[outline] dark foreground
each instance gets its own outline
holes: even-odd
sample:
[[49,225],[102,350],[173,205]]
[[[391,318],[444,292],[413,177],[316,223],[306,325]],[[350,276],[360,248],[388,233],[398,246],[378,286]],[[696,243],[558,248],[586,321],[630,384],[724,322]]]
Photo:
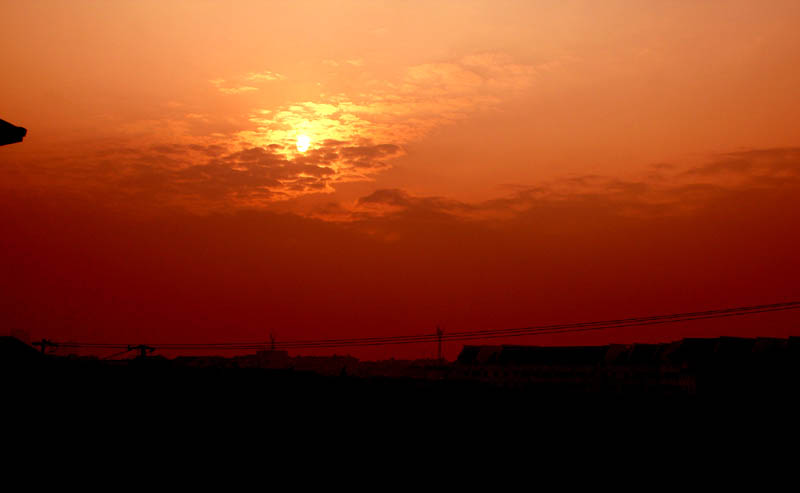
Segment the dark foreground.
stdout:
[[742,408],[767,404],[792,403],[798,395],[800,376],[796,340],[757,341],[728,338],[680,341],[671,345],[638,345],[625,348],[609,346],[597,347],[543,348],[520,346],[466,346],[456,362],[448,363],[431,360],[411,362],[362,362],[350,357],[289,357],[283,352],[263,351],[255,355],[230,358],[215,357],[137,358],[120,361],[46,355],[13,338],[2,338],[0,362],[6,397],[22,402],[42,401],[75,406],[116,403],[158,410],[170,407],[272,409],[303,402],[319,410],[354,407],[367,410],[371,405],[397,407],[435,404],[468,411],[485,405],[512,407],[517,410],[541,410],[579,404],[611,407],[635,404],[680,405],[724,403]]
[[[244,367],[254,358],[152,358],[115,361],[42,355],[24,344],[22,356],[1,358],[2,414],[7,436],[17,436],[17,446],[32,447],[36,442],[68,448],[88,443],[95,451],[122,441],[125,447],[169,457],[174,447],[197,454],[225,454],[246,450],[304,454],[313,448],[342,459],[350,449],[370,456],[374,450],[392,449],[433,452],[445,441],[464,454],[492,455],[514,449],[560,457],[574,454],[604,457],[611,451],[674,451],[702,456],[709,447],[725,448],[738,455],[745,444],[793,441],[796,431],[798,366],[794,360],[770,358],[766,364],[733,365],[721,361],[677,370],[684,380],[644,364],[637,375],[629,364],[627,374],[617,367],[575,367],[569,372],[559,365],[522,365],[518,348],[464,355],[469,361],[406,368],[429,377],[386,376],[285,368]],[[761,449],[747,445],[748,454]],[[491,361],[477,361],[488,354]]]

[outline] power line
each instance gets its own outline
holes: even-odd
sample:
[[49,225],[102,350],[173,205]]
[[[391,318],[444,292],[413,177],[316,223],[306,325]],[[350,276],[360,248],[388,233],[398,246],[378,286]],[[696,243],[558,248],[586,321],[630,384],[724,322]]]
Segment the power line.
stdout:
[[133,349],[125,349],[125,350],[112,354],[103,358],[102,359],[106,360],[115,358],[122,355],[127,353],[131,351]]
[[[508,329],[490,329],[443,333],[373,337],[303,340],[277,342],[273,339],[266,341],[238,343],[175,343],[151,344],[150,347],[168,350],[248,350],[270,348],[277,349],[328,348],[395,345],[448,341],[465,341],[516,337],[573,332],[604,330],[615,328],[647,326],[652,325],[742,316],[796,309],[800,308],[800,301],[789,302],[701,311],[619,319],[563,324],[542,325]],[[88,343],[66,342],[59,344],[63,347],[101,349],[122,349],[129,348],[130,344]]]
[[[471,331],[451,332],[443,338],[450,340],[461,340],[465,338],[493,338],[520,333],[527,335],[532,332],[560,330],[588,326],[601,326],[605,328],[615,326],[619,324],[638,324],[642,322],[661,320],[680,321],[679,319],[693,319],[697,317],[714,318],[725,316],[734,316],[790,309],[800,308],[800,301],[765,305],[761,305],[694,312],[589,322],[535,326],[509,329],[488,329]],[[319,344],[332,345],[341,345],[403,342],[430,342],[438,337],[434,334],[417,334],[419,335],[371,337],[339,339],[309,340],[286,341],[276,345],[280,347],[299,347],[314,346]],[[254,343],[176,344],[165,344],[161,346],[188,347],[192,346],[215,347],[228,346],[243,347],[265,346],[263,342]]]

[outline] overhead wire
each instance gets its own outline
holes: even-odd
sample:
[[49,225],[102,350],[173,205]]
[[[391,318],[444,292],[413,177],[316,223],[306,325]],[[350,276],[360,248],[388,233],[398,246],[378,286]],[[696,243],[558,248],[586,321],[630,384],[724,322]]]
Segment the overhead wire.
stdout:
[[[306,340],[211,343],[157,343],[148,345],[163,350],[188,351],[207,350],[247,350],[273,348],[277,349],[332,348],[428,343],[440,340],[452,342],[517,337],[576,332],[603,330],[618,328],[644,326],[700,320],[732,317],[796,309],[800,308],[800,301],[787,302],[660,315],[575,323],[542,325],[507,329],[489,329],[449,332],[440,336],[432,333],[424,334],[351,338],[313,339]],[[127,352],[130,344],[65,342],[58,344],[63,347],[97,349],[127,349],[118,354]]]

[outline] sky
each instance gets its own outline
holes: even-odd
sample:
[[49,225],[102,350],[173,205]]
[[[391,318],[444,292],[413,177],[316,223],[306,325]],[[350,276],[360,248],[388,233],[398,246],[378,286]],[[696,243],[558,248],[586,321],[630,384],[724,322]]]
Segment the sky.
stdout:
[[[227,342],[298,339],[394,335],[521,326],[690,311],[800,299],[800,3],[793,1],[446,1],[105,1],[0,0],[0,45],[5,46],[0,77],[0,118],[29,129],[23,143],[0,147],[0,327],[28,330],[33,338],[95,342]],[[667,341],[683,337],[800,335],[798,314],[786,312],[731,320],[510,339],[492,343],[568,345]],[[435,347],[411,346],[350,350],[359,357],[431,357]],[[455,358],[461,345],[454,342],[445,346],[445,357]]]

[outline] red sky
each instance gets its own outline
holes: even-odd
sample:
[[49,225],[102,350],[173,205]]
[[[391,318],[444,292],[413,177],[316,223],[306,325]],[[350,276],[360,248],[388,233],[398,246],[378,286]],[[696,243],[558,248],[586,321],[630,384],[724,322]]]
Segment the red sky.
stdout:
[[[414,2],[20,2],[1,1],[0,44],[7,46],[0,83],[0,118],[29,129],[24,143],[0,147],[0,325],[8,330],[28,329],[33,337],[99,342],[219,342],[265,340],[271,330],[284,339],[417,334],[441,325],[447,330],[499,328],[687,311],[800,299],[800,30],[800,3],[728,0],[699,2],[648,1]],[[663,340],[706,335],[800,336],[798,314],[787,312],[741,319],[500,341],[530,344],[583,344]],[[435,347],[406,346],[349,351],[362,358],[431,356]],[[311,142],[303,153],[296,144],[302,134]],[[444,349],[452,359],[461,346],[454,343]]]

